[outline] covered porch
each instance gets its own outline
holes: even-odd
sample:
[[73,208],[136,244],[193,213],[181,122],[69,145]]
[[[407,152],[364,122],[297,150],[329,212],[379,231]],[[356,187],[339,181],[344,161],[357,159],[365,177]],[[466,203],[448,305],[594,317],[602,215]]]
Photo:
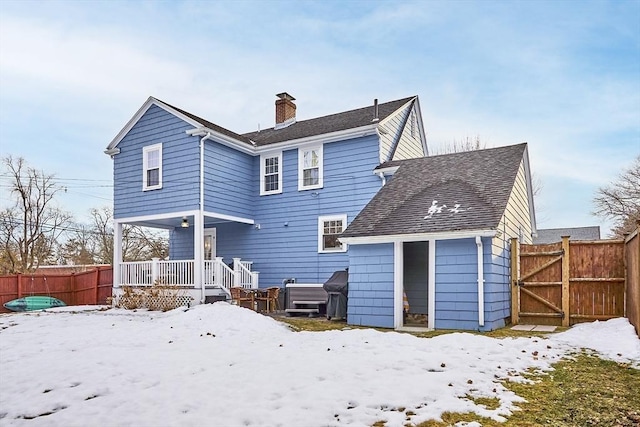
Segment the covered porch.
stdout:
[[[149,287],[153,285],[165,285],[182,289],[192,297],[194,303],[204,303],[210,298],[215,300],[231,298],[230,289],[234,287],[249,289],[257,289],[259,285],[259,273],[253,270],[253,262],[230,254],[217,254],[216,241],[216,230],[224,226],[243,224],[250,227],[254,220],[240,218],[222,217],[197,211],[188,211],[142,217],[121,219],[114,219],[114,296],[117,296],[123,286],[140,287]],[[169,255],[166,259],[154,258],[149,260],[123,261],[123,229],[125,225],[132,225],[169,230]]]

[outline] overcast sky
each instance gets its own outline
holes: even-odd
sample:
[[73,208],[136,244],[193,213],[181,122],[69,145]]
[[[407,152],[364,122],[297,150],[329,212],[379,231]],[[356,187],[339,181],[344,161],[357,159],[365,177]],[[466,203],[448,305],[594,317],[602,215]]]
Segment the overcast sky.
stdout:
[[[59,198],[60,205],[82,221],[90,208],[112,204],[111,159],[102,152],[150,94],[239,133],[273,126],[275,93],[286,91],[296,97],[298,120],[370,105],[376,97],[382,102],[418,94],[430,149],[477,135],[488,147],[528,142],[532,169],[544,186],[535,204],[539,228],[601,225],[605,235],[610,225],[591,215],[594,190],[612,181],[640,152],[640,1],[455,1],[285,2],[267,1],[131,2],[101,1],[38,2],[1,0],[0,5],[0,155],[24,156],[31,165],[55,175],[68,191]],[[0,177],[0,185],[6,189],[7,177]],[[3,191],[0,202],[5,206],[7,195]]]

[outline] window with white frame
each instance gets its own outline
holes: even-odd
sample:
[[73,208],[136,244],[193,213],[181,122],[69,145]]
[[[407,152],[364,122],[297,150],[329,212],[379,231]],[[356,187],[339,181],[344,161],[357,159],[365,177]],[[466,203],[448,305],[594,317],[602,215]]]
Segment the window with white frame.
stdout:
[[318,253],[343,252],[347,250],[346,244],[341,243],[338,239],[340,235],[346,227],[347,223],[347,217],[346,213],[341,215],[320,216],[318,220]]
[[298,149],[299,164],[298,177],[299,183],[298,190],[317,189],[323,187],[323,149],[322,144],[318,146],[302,148]]
[[274,154],[262,155],[260,159],[261,165],[260,194],[261,195],[277,194],[282,193],[282,152]]
[[162,187],[162,144],[157,144],[149,146],[143,148],[143,191],[163,188]]

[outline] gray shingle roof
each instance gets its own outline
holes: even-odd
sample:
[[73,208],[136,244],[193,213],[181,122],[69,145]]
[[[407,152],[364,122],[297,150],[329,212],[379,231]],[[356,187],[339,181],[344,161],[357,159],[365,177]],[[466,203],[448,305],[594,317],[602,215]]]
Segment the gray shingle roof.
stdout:
[[570,240],[600,240],[600,226],[589,226],[587,227],[561,228],[549,229],[541,229],[537,230],[537,236],[533,240],[533,244],[546,244],[560,242],[562,236],[570,236]]
[[209,129],[213,130],[222,134],[246,143],[252,145],[250,139],[220,126],[213,123],[193,114],[172,105],[160,100],[158,100],[173,109],[199,123],[203,126]]
[[[330,115],[307,120],[298,121],[293,124],[281,129],[268,128],[257,132],[246,133],[243,136],[252,140],[259,146],[333,132],[350,129],[373,124],[372,120],[374,117],[374,108],[372,104],[370,106]],[[379,118],[381,120],[387,117],[408,102],[415,98],[415,96],[384,103],[378,104]]]
[[511,146],[388,162],[378,167],[399,167],[391,179],[374,197],[357,216],[343,233],[342,237],[364,237],[406,234],[495,229],[498,225],[507,204],[526,147],[524,143]]

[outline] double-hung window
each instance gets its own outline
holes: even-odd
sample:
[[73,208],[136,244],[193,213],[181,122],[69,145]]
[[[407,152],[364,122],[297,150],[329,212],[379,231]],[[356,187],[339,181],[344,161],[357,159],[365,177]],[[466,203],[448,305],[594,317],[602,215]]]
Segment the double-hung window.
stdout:
[[298,155],[299,165],[298,172],[298,190],[317,189],[323,187],[323,149],[322,145],[312,147],[298,148]]
[[347,249],[346,244],[342,244],[338,239],[340,235],[346,227],[347,223],[347,215],[345,214],[340,215],[320,216],[318,220],[318,253],[345,252]]
[[154,145],[143,147],[143,191],[158,189],[162,188],[162,144],[156,144]]
[[260,194],[261,195],[277,194],[282,193],[282,153],[281,152],[274,154],[262,155],[260,159],[261,165]]

